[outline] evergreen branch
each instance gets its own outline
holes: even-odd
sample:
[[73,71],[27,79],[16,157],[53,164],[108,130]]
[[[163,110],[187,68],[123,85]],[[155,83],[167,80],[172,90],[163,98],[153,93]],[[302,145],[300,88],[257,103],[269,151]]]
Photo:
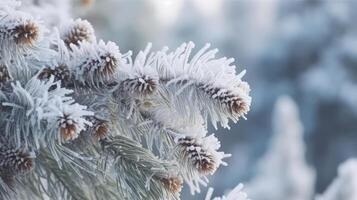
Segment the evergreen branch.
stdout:
[[175,195],[165,188],[165,184],[167,184],[166,179],[170,177],[170,173],[174,173],[175,167],[172,163],[159,160],[159,159],[146,149],[142,148],[140,144],[123,136],[116,136],[106,140],[100,140],[104,149],[114,160],[115,171],[116,171],[118,181],[118,185],[121,189],[128,190],[127,195],[124,199],[176,199]]
[[[50,190],[54,190],[58,186],[57,182],[59,181],[64,188],[67,193],[68,199],[80,200],[84,200],[89,199],[88,189],[86,184],[80,180],[83,178],[76,173],[75,174],[65,162],[61,169],[57,161],[50,157],[49,153],[42,151],[38,157],[38,161],[40,165],[46,172],[47,181],[48,187],[48,191],[45,191],[47,195],[51,198],[58,198],[58,194],[54,193]],[[52,181],[52,175],[54,178]]]

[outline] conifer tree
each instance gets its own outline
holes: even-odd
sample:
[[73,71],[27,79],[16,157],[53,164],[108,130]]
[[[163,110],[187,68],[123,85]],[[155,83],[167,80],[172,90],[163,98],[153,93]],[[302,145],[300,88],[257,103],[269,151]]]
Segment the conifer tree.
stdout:
[[179,199],[179,193],[184,182],[188,184],[192,193],[200,192],[200,185],[207,185],[207,176],[212,175],[222,165],[227,165],[223,159],[231,155],[219,151],[220,143],[214,134],[209,134],[207,127],[211,122],[216,128],[219,123],[223,128],[229,128],[228,121],[237,122],[247,114],[250,108],[251,101],[249,85],[241,79],[245,72],[237,73],[232,58],[216,58],[217,49],[210,50],[208,44],[194,54],[194,44],[191,42],[183,44],[175,50],[171,51],[167,48],[157,51],[151,51],[151,43],[134,57],[131,52],[123,53],[117,44],[97,39],[94,29],[88,21],[81,19],[69,20],[60,25],[52,24],[56,21],[46,22],[46,18],[39,19],[19,8],[19,1],[5,0],[0,3],[0,178],[0,199]]

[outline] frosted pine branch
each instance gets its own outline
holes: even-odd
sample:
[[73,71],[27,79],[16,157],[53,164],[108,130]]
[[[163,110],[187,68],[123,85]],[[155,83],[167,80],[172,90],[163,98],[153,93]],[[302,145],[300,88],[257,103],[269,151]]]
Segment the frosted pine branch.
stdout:
[[[169,199],[176,198],[175,196],[181,186],[181,182],[176,178],[174,178],[170,175],[176,173],[176,168],[173,163],[161,161],[148,151],[140,146],[141,145],[127,138],[120,136],[116,136],[116,137],[100,141],[104,149],[114,160],[115,169],[119,187],[127,186],[128,194],[127,198],[140,199]],[[163,185],[165,189],[162,188]]]
[[[69,20],[64,16],[53,17],[53,13],[38,12],[43,14],[45,21],[35,19],[24,10],[29,9],[32,13],[45,5],[42,1],[35,5],[27,2],[26,6],[20,8],[17,2],[6,1],[0,3],[0,44],[1,48],[0,71],[0,137],[7,145],[17,147],[0,155],[0,171],[6,171],[10,168],[16,171],[15,184],[6,184],[10,179],[0,179],[0,198],[42,199],[179,199],[179,194],[185,181],[193,192],[200,192],[200,185],[206,185],[208,181],[207,175],[213,175],[220,165],[227,165],[222,159],[230,155],[219,151],[220,143],[216,137],[207,134],[208,121],[228,127],[229,120],[235,122],[244,117],[249,110],[251,101],[249,85],[241,79],[245,72],[237,74],[232,59],[216,58],[217,50],[208,50],[209,45],[192,55],[193,43],[184,44],[172,52],[165,48],[159,51],[151,51],[151,43],[134,58],[130,52],[122,54],[117,44],[96,39],[95,31],[89,22],[81,19]],[[50,10],[59,5],[53,1],[48,1]],[[19,150],[21,146],[32,150],[34,154]],[[59,27],[54,18],[67,21]],[[52,17],[46,21],[48,15]]]
[[[167,49],[149,54],[150,44],[144,52],[140,52],[135,61],[129,60],[127,68],[132,68],[144,75],[155,78],[159,82],[158,91],[167,98],[171,103],[173,108],[179,113],[188,115],[197,112],[201,113],[206,117],[210,117],[215,126],[217,122],[221,122],[224,127],[228,127],[228,119],[235,121],[244,116],[249,110],[251,99],[249,95],[250,90],[248,84],[240,79],[245,73],[236,74],[234,65],[230,65],[234,60],[225,58],[215,59],[216,50],[206,50],[210,47],[207,45],[190,59],[193,48],[193,43],[184,44],[173,52],[168,52]],[[186,107],[182,107],[182,105],[193,105]]]

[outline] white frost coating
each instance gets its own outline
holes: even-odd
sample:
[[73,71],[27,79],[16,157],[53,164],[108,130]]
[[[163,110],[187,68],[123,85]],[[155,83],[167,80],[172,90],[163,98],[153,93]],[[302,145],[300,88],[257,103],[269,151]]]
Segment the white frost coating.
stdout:
[[226,195],[221,196],[223,197],[218,197],[212,198],[213,190],[213,188],[209,188],[209,189],[206,195],[205,200],[249,200],[248,197],[248,196],[243,190],[244,185],[241,183],[240,183],[232,190]]
[[[209,50],[210,45],[208,44],[194,54],[192,52],[195,45],[191,42],[182,44],[179,48],[171,52],[166,48],[154,53],[148,53],[151,47],[150,43],[146,49],[138,54],[134,61],[129,58],[123,68],[123,74],[131,74],[135,77],[147,75],[160,84],[157,89],[159,93],[167,96],[171,104],[168,113],[175,113],[179,116],[191,117],[199,114],[203,116],[205,120],[208,116],[215,127],[219,121],[223,127],[229,128],[228,123],[229,119],[236,122],[248,112],[251,102],[251,98],[249,95],[250,89],[248,84],[241,79],[245,73],[236,74],[236,66],[232,65],[235,59],[221,58],[216,58],[217,49]],[[164,104],[166,102],[159,102]]]
[[[51,129],[58,130],[58,122],[63,113],[67,113],[74,122],[76,122],[78,131],[77,136],[80,131],[85,129],[85,125],[91,125],[88,121],[84,119],[84,116],[90,116],[94,113],[85,110],[87,107],[74,103],[74,100],[69,95],[74,91],[63,88],[60,88],[59,82],[53,82],[53,77],[51,77],[49,81],[43,82],[35,78],[31,80],[23,87],[17,82],[16,84],[12,84],[13,90],[13,94],[8,101],[3,103],[3,105],[17,108],[12,115],[15,121],[14,125],[10,124],[5,128],[8,130],[28,130],[26,131],[16,131],[17,138],[25,137],[26,143],[33,144],[37,148],[49,142],[48,138],[57,138],[57,133],[50,131]],[[47,122],[47,128],[43,128],[43,121]],[[48,89],[55,86],[57,88],[50,90]],[[56,140],[52,140],[54,143]]]
[[[228,127],[228,121],[237,122],[239,118],[244,118],[250,107],[249,85],[241,80],[246,71],[237,74],[233,64],[234,59],[216,58],[217,49],[209,50],[209,44],[194,54],[192,42],[182,45],[171,53],[166,48],[157,52],[151,52],[151,43],[132,60],[131,53],[121,54],[117,45],[112,42],[105,43],[101,40],[97,42],[90,24],[83,20],[70,21],[62,26],[62,33],[58,31],[58,23],[67,16],[59,14],[63,11],[59,4],[68,5],[69,0],[62,1],[52,0],[23,0],[24,4],[17,11],[16,5],[6,1],[7,7],[0,3],[0,45],[3,52],[10,54],[3,63],[12,65],[1,65],[3,76],[0,89],[1,111],[0,122],[1,128],[0,143],[9,143],[15,146],[25,146],[35,150],[38,155],[38,166],[32,175],[46,178],[46,187],[42,187],[37,180],[26,182],[19,192],[28,196],[20,199],[37,199],[27,195],[34,189],[39,188],[38,194],[44,193],[49,198],[89,199],[102,196],[112,199],[178,199],[183,176],[193,192],[200,192],[200,185],[208,185],[208,175],[212,175],[220,165],[228,165],[222,160],[230,155],[220,151],[220,143],[214,135],[207,136],[207,128],[209,119],[215,125],[220,122],[223,127]],[[240,197],[240,186],[223,199],[232,199]],[[22,12],[25,10],[43,17],[44,23]],[[48,34],[42,24],[51,28]],[[118,161],[118,165],[111,165],[112,160]],[[5,76],[7,72],[14,82]],[[182,140],[173,141],[176,137]],[[60,177],[56,176],[61,169]],[[95,191],[87,189],[95,187]],[[177,156],[176,150],[181,151]]]
[[[251,97],[248,95],[250,90],[247,84],[241,79],[245,72],[236,75],[236,66],[231,64],[235,61],[231,58],[216,58],[217,49],[209,50],[210,44],[207,44],[195,54],[192,53],[194,47],[194,43],[191,42],[183,44],[173,52],[168,52],[167,49],[158,52],[159,62],[155,65],[161,80],[168,80],[166,87],[170,90],[175,91],[174,96],[184,97],[184,96],[193,98],[187,98],[185,104],[191,106],[193,102],[197,103],[198,108],[188,107],[192,110],[200,109],[203,114],[210,116],[213,125],[216,126],[216,122],[220,122],[223,127],[228,127],[228,120],[231,119],[235,122],[249,111],[249,107],[251,103]],[[231,106],[230,102],[238,97],[247,105],[238,113],[230,113],[226,108]],[[201,88],[207,94],[200,94],[194,86]],[[185,100],[185,98],[176,98],[179,102],[173,102],[177,104]],[[214,92],[217,89],[223,95],[217,98],[219,94]],[[227,96],[229,94],[235,96],[235,98],[231,98]],[[187,109],[181,108],[183,112]],[[222,92],[229,91],[228,94]]]
[[303,128],[301,122],[299,121],[298,110],[295,104],[291,98],[285,96],[278,99],[275,107],[273,123],[274,130],[274,134],[267,152],[259,162],[256,175],[247,186],[247,191],[252,199],[257,200],[304,200],[311,199],[314,187],[315,173],[307,164],[304,157],[305,149],[303,142]]
[[338,171],[338,175],[337,177],[331,184],[324,193],[316,198],[316,200],[356,200],[357,198],[357,159],[353,158],[348,160],[339,166]]

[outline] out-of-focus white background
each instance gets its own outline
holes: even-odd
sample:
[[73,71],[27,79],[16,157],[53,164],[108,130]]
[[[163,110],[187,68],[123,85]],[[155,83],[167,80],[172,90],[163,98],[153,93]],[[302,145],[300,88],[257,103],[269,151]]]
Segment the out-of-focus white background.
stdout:
[[[314,193],[322,193],[336,175],[338,165],[346,159],[357,155],[357,51],[356,16],[357,2],[352,0],[321,1],[317,0],[236,0],[97,0],[87,7],[78,9],[76,15],[89,20],[93,25],[99,38],[115,41],[123,52],[133,50],[134,54],[145,47],[148,42],[153,42],[155,49],[161,49],[164,45],[174,49],[183,42],[194,41],[198,48],[208,42],[220,50],[219,55],[235,58],[238,71],[247,69],[246,79],[251,85],[253,101],[247,121],[243,120],[232,126],[231,130],[211,130],[221,139],[223,150],[234,155],[227,159],[229,166],[220,168],[214,176],[210,177],[210,184],[219,195],[240,182],[246,183],[247,187],[252,187],[262,173],[265,177],[278,177],[273,180],[266,178],[264,184],[273,191],[275,186],[287,182],[311,183]],[[296,108],[288,98],[283,98],[277,106],[275,113],[291,110],[295,123],[278,116],[272,124],[274,106],[280,95],[289,95],[296,103]],[[288,134],[295,131],[301,132],[301,137],[288,136],[280,140],[275,137],[280,123],[293,123],[282,130]],[[291,180],[282,171],[292,169],[295,179]],[[192,196],[187,192],[183,192],[183,199],[202,199],[197,196]],[[313,173],[304,173],[304,166],[310,167],[316,174],[316,180]],[[285,158],[283,154],[291,147],[294,151]],[[285,144],[287,146],[281,150],[272,146]],[[253,191],[252,200],[266,200],[255,197]],[[296,189],[284,188],[288,192],[295,192]],[[284,159],[273,164],[278,156]],[[260,172],[265,168],[273,172]],[[301,126],[297,120],[301,119]],[[287,200],[277,198],[273,200]],[[276,155],[266,156],[270,153]]]

